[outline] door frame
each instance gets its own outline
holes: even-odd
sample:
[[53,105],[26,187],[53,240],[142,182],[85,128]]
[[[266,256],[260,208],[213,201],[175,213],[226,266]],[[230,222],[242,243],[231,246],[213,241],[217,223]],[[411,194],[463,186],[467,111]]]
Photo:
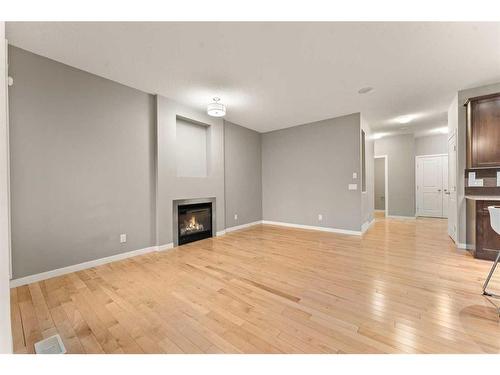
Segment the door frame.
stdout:
[[[459,225],[458,224],[458,210],[457,201],[458,203],[457,194],[457,180],[458,176],[457,171],[458,161],[457,138],[457,129],[453,127],[453,130],[448,133],[447,143],[448,157],[448,177],[449,191],[451,191],[451,184],[453,184],[453,190],[455,198],[453,212],[454,210],[454,214],[452,219],[454,227],[453,234],[450,234],[449,230],[450,216],[450,204],[448,210],[448,234],[451,239],[457,244]],[[451,168],[450,167],[451,154],[449,152],[449,143],[452,138],[454,138],[455,147],[454,152],[454,164],[455,162],[454,175],[455,179],[452,181],[449,177]]]
[[448,154],[447,153],[444,153],[440,154],[434,154],[416,155],[415,158],[415,215],[416,217],[420,217],[417,207],[418,205],[418,188],[417,190],[418,184],[418,168],[417,170],[418,165],[418,161],[420,158],[433,157],[439,157],[448,156]]
[[389,196],[388,191],[389,193],[388,186],[388,155],[384,154],[385,155],[376,155],[375,154],[374,159],[384,159],[384,163],[385,185],[385,217],[387,218],[389,214]]

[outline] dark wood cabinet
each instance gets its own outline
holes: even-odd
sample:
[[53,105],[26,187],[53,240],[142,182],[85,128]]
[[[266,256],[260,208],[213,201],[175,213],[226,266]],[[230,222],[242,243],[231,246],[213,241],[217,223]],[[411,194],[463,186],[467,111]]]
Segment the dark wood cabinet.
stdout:
[[467,168],[476,168],[495,167],[500,166],[500,93],[472,98],[465,103],[467,110]]
[[[466,212],[467,218],[466,240],[471,247],[474,257],[481,259],[494,260],[500,245],[500,237],[491,227],[488,206],[500,206],[500,187],[497,182],[497,173],[500,169],[500,93],[471,98],[465,103],[467,119],[466,149],[467,167],[465,171],[465,192],[467,196]],[[474,172],[476,179],[484,180],[482,186],[469,186],[468,176],[469,172]]]
[[496,250],[500,250],[500,237],[491,227],[488,206],[500,206],[500,201],[478,200],[474,200],[469,202],[472,204],[467,206],[473,211],[468,216],[470,215],[470,219],[468,224],[472,225],[472,237],[470,242],[474,245],[473,254],[475,258],[490,260],[494,260],[497,254]]

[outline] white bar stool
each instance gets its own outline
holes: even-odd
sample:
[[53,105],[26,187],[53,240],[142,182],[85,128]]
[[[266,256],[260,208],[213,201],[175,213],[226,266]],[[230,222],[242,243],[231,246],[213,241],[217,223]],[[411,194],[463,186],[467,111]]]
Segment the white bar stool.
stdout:
[[[500,236],[500,206],[489,206],[488,208],[490,215],[490,223],[493,230]],[[491,268],[487,278],[483,286],[483,295],[493,297],[500,298],[500,296],[489,292],[486,290],[492,276],[495,270],[500,259],[500,249],[497,249],[498,253],[494,262]]]

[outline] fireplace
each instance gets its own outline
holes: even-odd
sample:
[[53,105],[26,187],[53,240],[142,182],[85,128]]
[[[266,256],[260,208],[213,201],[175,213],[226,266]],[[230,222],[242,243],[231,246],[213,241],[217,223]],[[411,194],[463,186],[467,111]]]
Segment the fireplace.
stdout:
[[193,199],[191,200],[186,200],[174,201],[174,245],[180,245],[214,236],[213,235],[215,228],[214,206],[213,202],[216,199]]

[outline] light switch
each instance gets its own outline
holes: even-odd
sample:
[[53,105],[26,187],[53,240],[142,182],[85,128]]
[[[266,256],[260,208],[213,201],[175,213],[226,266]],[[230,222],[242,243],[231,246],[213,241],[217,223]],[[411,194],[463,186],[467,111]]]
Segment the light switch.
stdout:
[[318,214],[318,220],[321,221],[323,220],[323,218],[322,214]]
[[357,190],[357,184],[349,184],[348,186],[348,190]]

